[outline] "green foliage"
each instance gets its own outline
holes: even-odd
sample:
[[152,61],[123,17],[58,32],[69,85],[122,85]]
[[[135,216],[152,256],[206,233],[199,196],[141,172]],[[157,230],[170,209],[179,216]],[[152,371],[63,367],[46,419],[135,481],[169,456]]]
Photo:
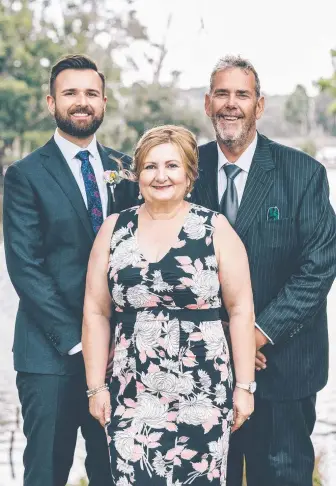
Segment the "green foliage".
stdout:
[[285,107],[285,119],[290,123],[299,127],[302,133],[307,133],[309,130],[309,98],[307,94],[306,89],[301,85],[297,85],[294,91],[288,98]]
[[308,139],[303,143],[300,145],[301,150],[310,155],[313,157],[315,157],[317,150],[317,148],[313,140],[309,139]]
[[[100,128],[99,137],[102,142],[128,152],[132,150],[136,141],[147,128],[163,123],[176,123],[188,126],[197,134],[203,130],[204,118],[195,113],[186,102],[178,101],[177,86],[179,73],[171,72],[172,82],[164,86],[159,85],[159,78],[167,51],[164,40],[162,44],[151,43],[144,28],[137,18],[132,0],[121,0],[117,3],[106,0],[65,0],[59,3],[57,18],[51,15],[52,0],[22,0],[18,2],[2,0],[0,8],[0,164],[12,161],[14,147],[19,147],[15,157],[32,150],[47,140],[55,128],[54,122],[47,110],[45,97],[48,92],[48,81],[50,68],[61,55],[72,53],[84,53],[96,60],[107,79],[106,92],[108,101],[104,124]],[[122,69],[137,69],[139,61],[132,57],[130,48],[139,42],[145,55],[141,62],[147,62],[153,73],[153,83],[138,83],[129,88],[122,86],[121,81]]]
[[329,79],[325,78],[320,78],[317,84],[322,92],[326,92],[330,94],[333,100],[329,105],[327,109],[329,114],[336,115],[336,50],[332,49],[330,52],[334,69],[334,73]]

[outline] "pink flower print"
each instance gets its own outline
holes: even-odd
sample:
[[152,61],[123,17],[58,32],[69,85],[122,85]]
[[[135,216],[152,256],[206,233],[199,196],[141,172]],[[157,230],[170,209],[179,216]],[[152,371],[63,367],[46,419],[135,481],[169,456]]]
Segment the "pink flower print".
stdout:
[[94,174],[90,173],[89,175],[88,173],[88,179],[93,182],[96,182],[96,178],[95,178]]
[[204,459],[203,458],[201,462],[193,463],[192,462],[192,467],[197,471],[201,473],[204,473],[208,468],[208,462]]
[[97,208],[93,208],[92,210],[92,214],[95,214],[93,215],[100,217],[98,216],[102,216],[102,212]]

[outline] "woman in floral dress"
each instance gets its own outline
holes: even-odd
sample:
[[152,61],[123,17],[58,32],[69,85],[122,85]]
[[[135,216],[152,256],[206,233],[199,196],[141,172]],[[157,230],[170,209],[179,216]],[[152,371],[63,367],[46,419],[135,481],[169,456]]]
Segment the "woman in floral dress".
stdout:
[[[249,383],[254,380],[255,341],[254,334],[254,316],[248,264],[244,247],[224,216],[188,202],[188,195],[197,176],[197,143],[192,133],[182,127],[164,126],[147,131],[139,142],[134,155],[134,173],[139,183],[140,205],[109,217],[101,228],[93,248],[89,264],[84,312],[83,345],[91,413],[106,429],[111,462],[112,484],[118,486],[138,486],[225,485],[228,444],[230,432],[238,428],[253,412],[253,395],[247,391],[233,386],[230,356],[220,316],[222,298],[229,315],[233,360],[237,382]],[[106,370],[113,353],[112,372],[108,390],[104,386]]]

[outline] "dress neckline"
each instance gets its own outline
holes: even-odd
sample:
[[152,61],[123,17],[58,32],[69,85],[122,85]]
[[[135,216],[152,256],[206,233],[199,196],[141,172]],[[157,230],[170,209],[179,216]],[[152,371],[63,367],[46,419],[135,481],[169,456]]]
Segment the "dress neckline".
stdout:
[[[139,225],[139,216],[138,212],[141,206],[139,206],[138,209],[135,214],[135,229],[134,234],[137,247],[143,261],[149,266],[158,265],[162,263],[170,254],[172,250],[176,248],[173,244],[162,257],[161,259],[155,262],[152,262],[147,259],[140,247],[137,233]],[[194,207],[194,203],[188,203],[190,204],[188,212],[186,214],[180,229],[177,236],[175,244],[179,241],[180,241],[180,237],[184,229],[186,222]]]

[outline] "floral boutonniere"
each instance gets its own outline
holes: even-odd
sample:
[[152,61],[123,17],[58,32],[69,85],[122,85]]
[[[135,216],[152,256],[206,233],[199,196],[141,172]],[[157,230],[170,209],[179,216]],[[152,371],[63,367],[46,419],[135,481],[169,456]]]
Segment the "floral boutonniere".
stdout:
[[104,173],[104,182],[109,185],[112,194],[112,198],[115,203],[115,197],[114,192],[116,185],[120,183],[123,180],[133,180],[132,173],[131,175],[130,171],[123,169],[119,169],[121,170],[106,170]]

